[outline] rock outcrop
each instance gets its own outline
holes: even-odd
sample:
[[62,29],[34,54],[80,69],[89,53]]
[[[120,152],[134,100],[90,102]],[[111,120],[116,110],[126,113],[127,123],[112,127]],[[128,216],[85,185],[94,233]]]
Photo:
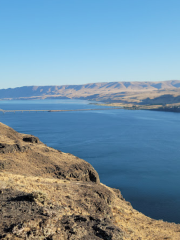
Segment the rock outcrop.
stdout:
[[90,164],[70,154],[64,153],[48,147],[33,136],[18,133],[5,125],[0,123],[0,218],[0,239],[9,240],[18,240],[22,239],[37,240],[74,240],[78,239],[87,240],[123,240],[127,239],[131,240],[164,239],[180,239],[180,225],[151,219],[132,208],[131,204],[122,197],[121,192],[117,189],[110,188],[100,183],[98,174]]
[[[85,181],[90,181],[100,183],[98,174],[95,170],[90,164],[83,160],[70,154],[67,154],[57,150],[51,148],[40,142],[37,137],[18,133],[12,129],[0,123],[0,155],[1,153],[0,169],[3,169],[5,171],[10,171],[11,173],[28,175],[48,177],[53,177],[61,179],[71,179]],[[7,158],[6,154],[13,153],[13,157]]]

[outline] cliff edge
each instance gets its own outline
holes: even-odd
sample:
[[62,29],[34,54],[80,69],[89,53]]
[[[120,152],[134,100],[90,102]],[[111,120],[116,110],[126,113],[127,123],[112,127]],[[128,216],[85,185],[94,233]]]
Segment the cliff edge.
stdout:
[[38,138],[31,135],[21,134],[0,122],[0,229],[0,239],[12,240],[29,239],[55,240],[59,239],[66,240],[73,240],[77,239],[88,240],[104,239],[111,240],[119,240],[130,239],[134,240],[153,239],[180,239],[180,225],[177,224],[154,220],[133,209],[130,203],[124,200],[119,190],[110,188],[100,183],[98,174],[90,164],[83,160],[70,154],[59,151],[49,147],[42,143]]

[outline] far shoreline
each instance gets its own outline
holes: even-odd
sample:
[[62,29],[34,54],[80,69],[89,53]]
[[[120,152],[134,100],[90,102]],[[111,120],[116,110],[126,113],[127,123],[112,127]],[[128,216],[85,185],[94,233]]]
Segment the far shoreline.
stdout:
[[99,103],[95,104],[101,106],[121,107],[122,109],[131,110],[147,110],[156,111],[173,112],[180,113],[180,103],[174,104],[168,104],[164,105],[160,104],[156,105],[139,105],[131,104],[115,103],[106,103],[98,104]]
[[[51,98],[47,97],[49,98],[35,98],[7,99],[0,99],[0,102],[7,101],[9,102],[14,101],[31,100],[29,101],[40,100],[81,100],[79,101],[87,100],[89,103],[89,105],[103,106],[110,107],[102,110],[105,110],[116,109],[135,110],[145,110],[156,111],[171,112],[180,113],[180,103],[166,104],[151,104],[147,105],[143,104],[128,103],[118,102],[113,102],[97,101],[85,99],[73,98],[57,98],[55,97]],[[24,109],[20,110],[8,110],[0,109],[0,112],[13,112],[17,111],[21,112],[38,111],[57,112],[61,112],[68,111],[66,110],[60,110],[62,109],[56,110],[50,110],[52,109],[44,110],[28,110]],[[75,111],[100,110],[102,109],[78,109],[74,110],[68,110],[69,111]]]

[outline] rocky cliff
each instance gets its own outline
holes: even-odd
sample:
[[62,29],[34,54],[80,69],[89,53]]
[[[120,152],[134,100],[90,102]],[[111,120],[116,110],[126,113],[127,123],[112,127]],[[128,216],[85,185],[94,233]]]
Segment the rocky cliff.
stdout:
[[23,239],[32,239],[55,240],[59,239],[66,240],[84,239],[93,240],[97,239],[118,240],[129,239],[133,240],[148,239],[180,239],[180,225],[177,224],[154,220],[133,209],[130,203],[124,200],[119,190],[110,188],[100,183],[98,174],[90,164],[81,159],[70,154],[61,152],[51,148],[40,142],[38,138],[30,135],[22,134],[18,133],[4,124],[0,123],[0,216],[0,239],[18,240]]

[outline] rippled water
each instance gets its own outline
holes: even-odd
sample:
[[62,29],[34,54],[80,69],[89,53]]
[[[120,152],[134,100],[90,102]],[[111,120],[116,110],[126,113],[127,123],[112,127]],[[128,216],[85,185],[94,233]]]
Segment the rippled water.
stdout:
[[[179,185],[180,181],[180,113],[149,111],[144,111],[114,110],[76,112],[63,112],[51,113],[47,112],[5,113],[0,113],[0,121],[12,127],[16,130],[20,132],[36,135],[45,143],[50,146],[65,152],[69,152],[91,163],[98,172],[102,183],[112,187],[119,188],[126,200],[130,201],[134,208],[153,218],[180,223],[180,189]],[[99,108],[99,106],[89,105],[89,101],[67,100],[40,100],[38,101],[14,101],[0,102],[0,108],[5,109],[68,109]]]

